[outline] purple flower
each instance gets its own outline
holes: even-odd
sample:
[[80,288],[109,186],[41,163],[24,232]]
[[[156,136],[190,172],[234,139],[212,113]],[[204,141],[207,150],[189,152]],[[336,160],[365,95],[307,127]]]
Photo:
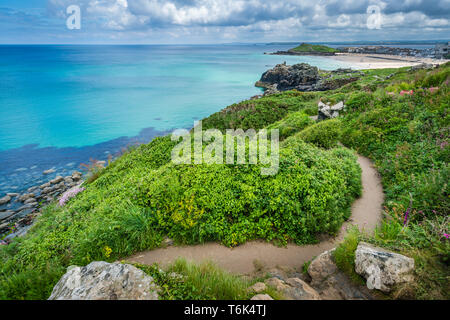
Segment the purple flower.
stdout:
[[67,202],[67,201],[74,197],[79,193],[85,190],[85,188],[75,187],[65,192],[61,197],[59,201],[59,204],[62,208]]
[[2,240],[0,241],[0,245],[8,245],[8,243]]
[[406,212],[404,216],[404,226],[406,226],[406,224],[407,224],[410,212],[410,209],[412,208],[409,207]]
[[449,239],[450,235],[445,233],[444,232],[444,237],[447,239]]

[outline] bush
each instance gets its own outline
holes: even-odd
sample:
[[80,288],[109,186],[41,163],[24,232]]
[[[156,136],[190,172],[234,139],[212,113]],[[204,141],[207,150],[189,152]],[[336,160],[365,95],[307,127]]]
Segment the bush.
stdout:
[[269,132],[274,129],[279,129],[279,137],[281,141],[292,135],[304,129],[315,122],[306,114],[302,112],[296,112],[289,115],[283,119],[275,123],[268,126],[267,128]]
[[328,149],[335,147],[341,138],[341,124],[339,119],[329,120],[323,121],[311,126],[300,132],[299,137],[303,139],[305,142],[314,144],[316,146]]

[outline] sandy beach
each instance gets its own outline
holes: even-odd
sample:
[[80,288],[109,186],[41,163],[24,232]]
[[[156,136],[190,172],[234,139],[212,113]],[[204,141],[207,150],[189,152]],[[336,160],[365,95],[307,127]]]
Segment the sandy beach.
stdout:
[[330,56],[329,58],[344,62],[350,63],[359,69],[371,69],[394,68],[398,68],[411,66],[418,65],[424,63],[437,65],[445,63],[449,61],[444,59],[440,60],[427,58],[411,57],[396,56],[392,55],[376,54],[367,54],[345,53],[339,53],[334,56]]

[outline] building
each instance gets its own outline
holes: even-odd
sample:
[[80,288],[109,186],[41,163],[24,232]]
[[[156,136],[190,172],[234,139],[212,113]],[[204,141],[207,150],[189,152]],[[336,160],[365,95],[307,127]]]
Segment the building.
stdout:
[[449,58],[450,52],[450,42],[446,42],[448,43],[444,43],[436,44],[435,49],[435,57],[438,59]]

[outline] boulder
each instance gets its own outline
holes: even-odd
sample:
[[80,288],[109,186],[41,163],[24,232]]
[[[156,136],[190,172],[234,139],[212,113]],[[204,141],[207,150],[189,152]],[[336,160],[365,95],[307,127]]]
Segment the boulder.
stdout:
[[316,289],[319,293],[321,298],[324,300],[371,300],[373,298],[369,291],[363,286],[354,283],[346,274],[339,270],[334,261],[333,256],[334,248],[321,254],[311,262],[308,268],[308,273],[311,277],[311,281],[310,285]]
[[61,176],[57,176],[57,177],[49,182],[52,184],[57,184],[63,181],[65,179]]
[[33,193],[27,193],[29,194],[25,194],[19,197],[18,200],[21,202],[25,202],[27,200],[35,197],[35,194]]
[[257,295],[256,295],[249,300],[274,300],[270,295],[266,294],[259,294]]
[[13,211],[4,211],[6,212],[1,212],[0,215],[0,221],[2,221],[6,220],[15,214],[15,212]]
[[279,91],[282,91],[294,89],[301,89],[302,91],[306,91],[320,80],[319,72],[317,67],[314,67],[304,63],[289,66],[284,63],[283,64],[279,64],[264,73],[261,78],[258,86],[265,87],[276,84]]
[[7,193],[7,197],[8,196],[12,198],[20,196],[19,195],[19,193]]
[[282,292],[285,297],[289,300],[321,300],[320,296],[319,296],[318,292],[301,279],[297,278],[291,278],[286,280],[286,282],[290,287],[283,290]]
[[0,205],[3,205],[9,203],[11,201],[11,197],[7,195],[1,198],[0,199]]
[[40,188],[41,189],[45,189],[50,187],[51,185],[51,183],[49,182],[46,183],[41,185]]
[[94,262],[84,267],[75,267],[69,268],[67,272],[55,286],[49,300],[158,300],[158,288],[152,277],[146,274],[132,265],[116,263],[98,262]]
[[289,288],[289,285],[288,285],[282,280],[276,277],[272,277],[274,278],[267,279],[264,283],[272,287],[278,291],[282,291],[285,289]]
[[340,111],[344,110],[345,106],[343,102],[342,101],[333,106],[326,104],[321,101],[319,101],[318,106],[318,120],[322,120],[331,119],[339,117],[340,113]]
[[266,290],[267,288],[265,284],[261,282],[257,282],[259,283],[256,283],[252,286],[249,289],[249,291],[257,293],[260,293]]
[[414,281],[412,273],[414,269],[414,260],[403,255],[388,251],[384,249],[376,247],[364,242],[360,242],[355,253],[355,271],[367,280],[367,287],[370,289],[377,289],[386,292],[390,292],[395,285]]
[[43,172],[44,176],[45,175],[51,174],[57,171],[53,168],[51,169],[49,169]]

